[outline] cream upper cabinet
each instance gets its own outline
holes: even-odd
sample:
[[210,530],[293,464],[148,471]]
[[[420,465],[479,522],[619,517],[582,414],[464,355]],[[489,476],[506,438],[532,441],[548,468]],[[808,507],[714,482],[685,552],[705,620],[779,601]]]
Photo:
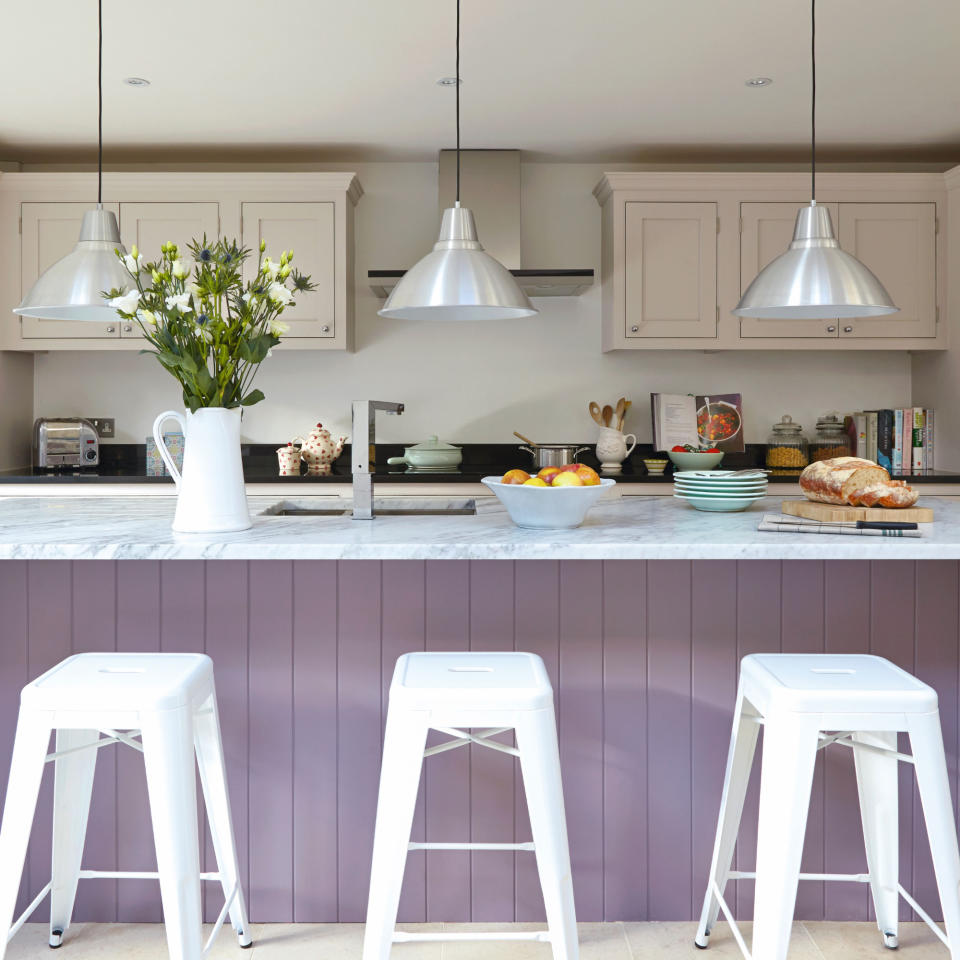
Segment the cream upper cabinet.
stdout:
[[[128,252],[135,243],[145,262],[159,260],[161,246],[169,240],[177,243],[185,257],[189,257],[188,244],[195,239],[200,240],[204,235],[211,241],[215,241],[219,233],[219,204],[215,202],[121,202],[120,207],[120,223],[121,237]],[[139,326],[134,323],[121,323],[120,337],[143,337]]]
[[309,275],[317,289],[297,296],[296,305],[287,309],[280,319],[291,326],[287,338],[336,337],[335,206],[333,202],[254,202],[242,204],[243,244],[253,252],[247,263],[247,275],[250,280],[255,275],[261,240],[266,241],[268,254],[277,261],[284,249],[294,249],[294,266],[301,272]]
[[[740,295],[744,292],[763,268],[787,250],[792,239],[798,210],[810,201],[799,199],[795,201],[775,202],[745,202],[740,204]],[[741,338],[792,338],[835,339],[839,337],[840,325],[838,319],[794,320],[748,318],[738,318]],[[818,202],[818,206],[823,206],[829,209],[836,231],[838,222],[839,204]]]
[[850,319],[843,322],[840,328],[841,337],[860,338],[934,338],[937,333],[937,224],[935,203],[858,203],[840,203],[839,222],[839,240],[842,248],[862,261],[881,280],[900,312],[883,317]]
[[[20,205],[20,288],[17,302],[27,293],[41,274],[54,263],[72,251],[77,242],[84,213],[92,207],[91,202],[25,202]],[[23,340],[32,342],[50,339],[109,340],[119,337],[119,323],[40,319],[29,317],[16,317],[20,322],[20,334]],[[107,203],[103,206],[117,215],[119,211],[117,203]]]

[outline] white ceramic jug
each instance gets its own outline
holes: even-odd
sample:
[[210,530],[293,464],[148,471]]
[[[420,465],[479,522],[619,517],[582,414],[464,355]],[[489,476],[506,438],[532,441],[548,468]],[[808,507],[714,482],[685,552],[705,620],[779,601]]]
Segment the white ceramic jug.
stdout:
[[[176,411],[167,411],[157,417],[152,428],[157,448],[177,487],[178,497],[173,530],[185,533],[205,533],[247,530],[251,525],[244,484],[240,443],[241,409],[236,408],[209,407],[186,413],[185,417]],[[185,437],[182,473],[177,467],[163,442],[162,425],[167,419],[176,419],[180,424]]]

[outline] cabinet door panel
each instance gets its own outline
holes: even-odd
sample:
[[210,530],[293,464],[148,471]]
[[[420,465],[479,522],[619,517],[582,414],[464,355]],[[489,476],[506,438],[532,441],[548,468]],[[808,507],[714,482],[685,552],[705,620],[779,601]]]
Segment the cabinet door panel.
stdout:
[[858,318],[845,321],[841,328],[841,336],[853,337],[925,338],[936,336],[937,279],[936,262],[936,203],[881,203],[840,203],[839,239],[843,249],[857,257],[876,274],[900,309],[898,313],[880,318]]
[[[188,243],[205,235],[212,241],[217,239],[219,232],[219,204],[215,202],[125,202],[120,204],[120,228],[124,245],[128,251],[136,243],[145,261],[153,261],[159,258],[161,245],[171,240],[178,244],[184,256],[189,258]],[[121,337],[143,337],[139,327],[136,323],[123,323],[121,327]]]
[[282,250],[293,248],[295,253],[294,266],[303,273],[309,274],[317,289],[312,292],[298,295],[296,305],[287,309],[280,319],[291,326],[286,338],[307,337],[335,337],[335,204],[331,202],[256,202],[242,204],[243,244],[255,252],[248,264],[248,275],[251,279],[256,269],[257,253],[261,239],[267,242],[268,254],[278,260]]
[[[94,205],[84,202],[23,202],[21,206],[21,298],[45,270],[72,250],[77,243],[83,215]],[[30,317],[21,317],[21,337],[25,340],[66,339],[115,339],[118,335],[119,323],[107,323],[80,321],[39,319]],[[104,208],[118,214],[118,205],[107,203]]]
[[[798,202],[741,202],[740,267],[740,289],[741,295],[764,267],[787,250],[792,239],[798,210],[808,202],[798,198]],[[740,318],[740,337],[745,338],[837,338],[840,326],[838,320],[797,320]],[[829,208],[836,230],[838,219],[838,204],[818,202],[818,206]]]
[[716,239],[717,211],[715,203],[628,201],[625,205],[625,334],[627,338],[664,337],[715,337],[717,328]]

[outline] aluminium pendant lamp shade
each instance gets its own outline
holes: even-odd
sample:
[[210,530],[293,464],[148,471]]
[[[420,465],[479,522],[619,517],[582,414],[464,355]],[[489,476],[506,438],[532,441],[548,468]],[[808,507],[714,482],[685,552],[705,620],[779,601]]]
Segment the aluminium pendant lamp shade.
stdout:
[[523,292],[508,269],[487,253],[479,241],[472,211],[459,205],[444,211],[439,238],[432,251],[405,273],[378,314],[387,318],[451,321],[473,320],[518,319],[535,315],[538,311]]
[[841,249],[834,233],[829,209],[814,203],[799,209],[792,242],[787,251],[768,264],[750,284],[733,313],[743,317],[778,319],[828,319],[883,316],[896,313],[898,309],[879,279],[860,261]]
[[24,316],[44,319],[116,322],[122,319],[101,294],[118,288],[123,294],[132,287],[132,278],[115,252],[125,253],[114,213],[99,206],[84,214],[78,242],[72,251],[49,267],[36,281],[14,313]]

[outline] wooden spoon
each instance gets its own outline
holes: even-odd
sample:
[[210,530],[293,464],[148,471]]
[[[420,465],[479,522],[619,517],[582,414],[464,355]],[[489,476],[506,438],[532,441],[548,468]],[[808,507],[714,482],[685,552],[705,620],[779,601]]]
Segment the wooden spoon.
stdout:
[[609,427],[611,423],[613,415],[613,409],[611,405],[608,404],[603,407],[602,414],[601,413],[604,426]]
[[516,431],[514,431],[514,435],[533,448],[536,448],[540,445],[533,441]]
[[617,400],[615,411],[616,421],[616,429],[621,431],[625,409],[625,398],[622,397]]
[[627,413],[632,405],[632,401],[626,400],[624,403],[624,409],[619,423],[618,428],[622,431],[625,420]]
[[601,407],[595,402],[589,402],[589,411],[592,418],[599,426],[604,426],[601,414]]

